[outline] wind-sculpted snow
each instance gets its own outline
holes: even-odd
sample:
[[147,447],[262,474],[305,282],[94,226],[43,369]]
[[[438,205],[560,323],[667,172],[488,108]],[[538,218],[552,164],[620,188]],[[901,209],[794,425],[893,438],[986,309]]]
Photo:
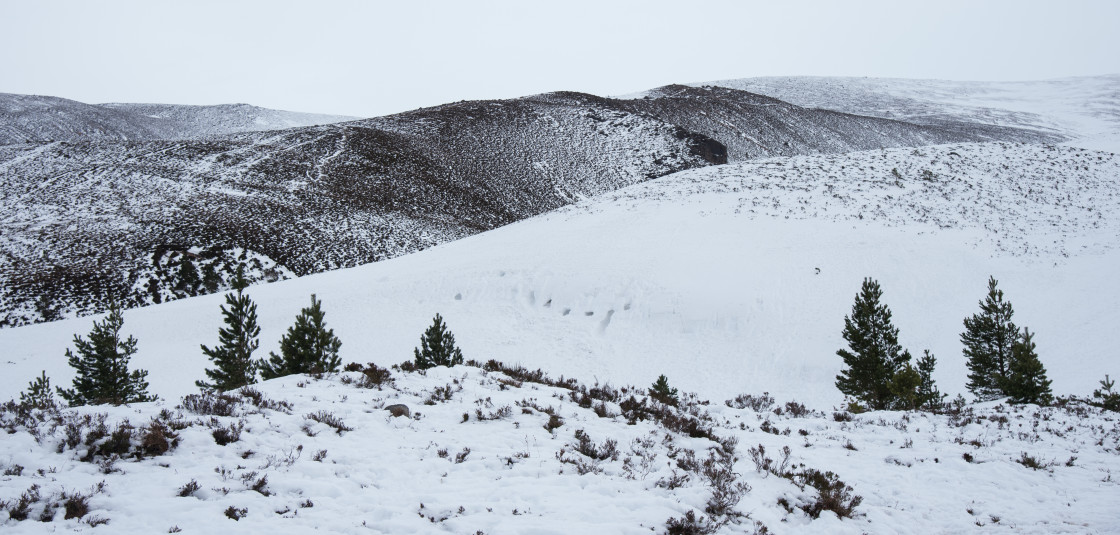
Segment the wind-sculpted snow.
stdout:
[[[860,148],[983,139],[995,134],[983,129],[970,133],[805,109],[739,91],[704,89],[683,96],[677,91],[640,100],[615,100],[575,93],[553,93],[505,101],[463,102],[386,117],[332,125],[185,140],[62,142],[0,146],[0,174],[3,178],[0,250],[0,279],[3,289],[0,325],[13,325],[103,310],[109,298],[119,299],[131,307],[224,288],[235,265],[248,262],[252,280],[275,280],[391,258],[490,229],[673,172],[757,155],[843,152]],[[183,283],[181,270],[188,259],[211,283]],[[130,108],[170,115],[183,122],[183,107]],[[998,135],[1034,139],[1035,134],[1005,128]]]
[[203,106],[152,104],[88,104],[62,98],[0,93],[0,145],[60,141],[185,139],[250,131],[259,131],[333,123],[354,119],[350,117],[280,111],[242,104]]

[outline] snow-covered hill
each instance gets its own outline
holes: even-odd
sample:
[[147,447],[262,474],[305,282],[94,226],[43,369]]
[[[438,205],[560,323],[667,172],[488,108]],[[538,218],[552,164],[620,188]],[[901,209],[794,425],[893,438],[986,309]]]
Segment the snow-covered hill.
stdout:
[[272,110],[244,104],[201,106],[154,104],[89,104],[56,97],[0,93],[0,145],[65,141],[69,142],[127,140],[186,139],[251,131],[258,131],[334,123],[355,119],[348,117]]
[[[990,143],[771,159],[686,171],[581,202],[535,218],[393,260],[251,288],[262,314],[262,352],[271,351],[310,293],[317,293],[344,343],[345,359],[387,365],[409,357],[420,333],[437,311],[447,318],[469,357],[520,363],[568,375],[644,385],[663,372],[682,387],[714,398],[763,391],[825,409],[842,401],[832,384],[839,369],[842,321],[864,276],[880,280],[905,346],[915,354],[930,348],[941,361],[936,377],[948,393],[962,392],[966,373],[958,339],[963,318],[975,312],[992,274],[1015,306],[1017,323],[1031,327],[1058,394],[1087,394],[1106,373],[1118,374],[1110,336],[1117,320],[1120,283],[1115,276],[1120,230],[1120,164],[1114,155],[1073,148]],[[166,370],[150,377],[154,390],[170,397],[190,392],[206,364],[197,348],[217,336],[220,294],[127,311],[125,328],[140,340],[139,366]],[[71,374],[63,356],[74,334],[89,332],[90,319],[77,319],[0,331],[8,362],[0,379],[0,393],[15,394],[41,369],[64,382]]]
[[386,117],[333,125],[178,141],[52,143],[0,146],[0,327],[102,311],[111,297],[136,306],[212,291],[179,275],[185,258],[210,277],[210,289],[223,287],[234,265],[255,260],[250,267],[254,280],[271,280],[363,264],[413,252],[542,213],[569,203],[684,169],[727,162],[730,146],[732,160],[768,154],[835,153],[859,149],[992,139],[1039,140],[1036,132],[1004,128],[927,126],[802,108],[739,91],[697,90],[687,94],[662,91],[647,99],[619,100],[574,93],[554,93],[504,101],[463,102]]
[[870,116],[900,119],[921,124],[950,124],[963,121],[1047,131],[1067,137],[1075,146],[1120,153],[1120,74],[1109,75],[1023,82],[968,82],[937,80],[826,77],[768,77],[718,81],[704,84],[739,89],[766,95],[802,106],[822,108]]
[[[905,347],[937,355],[935,378],[943,392],[963,393],[966,371],[958,336],[993,275],[1015,308],[1015,323],[1031,328],[1056,394],[1087,395],[1106,373],[1117,376],[1114,337],[1120,299],[1120,160],[1113,154],[1063,146],[979,143],[778,158],[691,169],[590,198],[548,213],[396,259],[248,288],[261,316],[261,356],[277,349],[280,337],[313,292],[322,300],[327,323],[342,340],[343,361],[388,366],[408,360],[434,313],[442,314],[468,359],[519,364],[598,387],[542,385],[517,374],[468,366],[394,375],[395,384],[382,390],[359,389],[359,372],[318,379],[298,375],[256,385],[262,396],[234,394],[235,410],[220,413],[181,401],[208,364],[198,345],[216,343],[221,295],[202,296],[126,311],[124,332],[140,341],[131,366],[148,370],[151,390],[166,401],[118,408],[82,407],[41,423],[2,416],[12,433],[0,440],[0,498],[11,512],[26,494],[28,520],[6,519],[0,526],[13,533],[99,528],[123,532],[305,531],[312,528],[339,533],[535,532],[662,533],[687,515],[724,524],[718,533],[911,533],[943,532],[1107,533],[1120,522],[1115,506],[1120,428],[1117,415],[1077,405],[1062,409],[986,403],[946,415],[899,413],[835,414],[843,320],[864,276],[879,280]],[[91,317],[0,330],[0,399],[17,396],[42,370],[62,387],[74,377],[63,354],[75,335],[89,332]],[[810,469],[831,472],[861,498],[851,518],[808,514],[820,493],[805,482]],[[660,373],[688,393],[684,409],[655,416],[640,398]],[[63,494],[88,496],[86,514],[66,520]],[[151,436],[153,417],[178,435],[176,447],[154,457],[170,439]],[[411,406],[413,418],[389,418],[386,404]],[[128,441],[111,436],[125,417],[133,428]],[[719,514],[708,512],[715,496],[728,506]],[[564,423],[546,430],[553,411]],[[105,413],[105,436],[99,438],[99,413]],[[741,408],[724,404],[745,393]]]

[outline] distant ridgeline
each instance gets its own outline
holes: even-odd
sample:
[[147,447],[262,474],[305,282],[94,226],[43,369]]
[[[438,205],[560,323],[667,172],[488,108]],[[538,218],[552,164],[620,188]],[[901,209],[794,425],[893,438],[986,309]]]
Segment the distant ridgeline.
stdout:
[[[1035,131],[985,125],[922,125],[802,107],[735,89],[666,86],[635,99],[611,99],[570,92],[552,93],[510,100],[461,102],[374,119],[307,126],[345,118],[279,112],[241,105],[204,107],[122,104],[93,106],[55,98],[0,95],[0,242],[0,326],[13,326],[104,311],[112,298],[129,307],[224,290],[238,265],[251,281],[271,281],[392,258],[505,225],[590,197],[682,170],[752,158],[989,140],[1035,142],[1050,139]],[[291,129],[247,132],[261,126]]]

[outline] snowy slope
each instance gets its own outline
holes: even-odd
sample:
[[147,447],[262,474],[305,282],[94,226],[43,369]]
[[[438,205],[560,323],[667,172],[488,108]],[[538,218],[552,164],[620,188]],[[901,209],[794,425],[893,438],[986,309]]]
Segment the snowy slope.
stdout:
[[175,141],[62,142],[0,146],[0,327],[103,311],[110,297],[135,306],[203,293],[198,287],[182,288],[177,277],[181,259],[201,254],[196,269],[213,269],[222,279],[238,262],[232,251],[245,251],[262,263],[253,280],[270,280],[352,266],[390,258],[497,227],[586,198],[680,170],[758,156],[848,152],[852,150],[994,139],[1028,141],[1047,139],[1036,132],[978,125],[932,126],[802,108],[744,92],[728,90],[665,91],[647,99],[621,100],[564,92],[500,101],[461,102],[384,117],[333,125]]
[[[994,275],[1016,308],[1018,323],[1038,332],[1037,345],[1058,393],[1088,393],[1105,373],[1117,374],[1111,340],[1120,288],[1115,272],[1120,221],[1120,164],[1114,155],[1073,148],[998,144],[970,144],[764,160],[683,172],[596,198],[532,219],[390,261],[252,288],[263,318],[262,351],[270,351],[311,293],[319,295],[341,339],[346,360],[390,364],[408,358],[419,334],[437,311],[447,318],[469,357],[518,362],[568,375],[644,384],[664,372],[682,387],[716,397],[763,391],[823,408],[841,402],[832,382],[840,367],[841,323],[864,276],[880,280],[906,347],[916,354],[929,347],[941,360],[937,377],[947,392],[962,392],[965,373],[958,340],[962,319],[975,312],[989,275]],[[126,312],[126,328],[140,339],[139,366],[165,370],[150,377],[155,391],[174,397],[190,391],[206,364],[196,347],[213,341],[219,322],[220,294]],[[8,350],[0,393],[15,394],[41,369],[65,382],[71,374],[62,356],[73,334],[89,332],[89,318],[0,331],[0,346]]]
[[1069,143],[1086,148],[1120,152],[1120,74],[1023,82],[967,82],[934,80],[826,77],[767,77],[717,81],[708,84],[760,93],[802,106],[822,108],[878,117],[894,118],[924,124],[941,124],[965,121],[1049,131],[1070,138]]
[[176,289],[179,261],[163,262],[166,253],[209,252],[196,262],[228,275],[240,261],[231,252],[245,250],[296,275],[358,265],[411,252],[547,211],[579,199],[680,170],[722,161],[705,149],[720,145],[668,123],[571,97],[507,103],[466,103],[385,119],[186,141],[58,143],[0,147],[0,221],[4,228],[0,251],[0,325],[15,325],[54,315],[88,314],[104,309],[110,297],[135,306],[198,293],[198,288]]
[[[932,349],[940,361],[935,376],[943,392],[963,392],[965,369],[957,337],[993,274],[1015,308],[1016,323],[1032,328],[1056,394],[1087,394],[1106,373],[1118,375],[1112,334],[1119,318],[1120,161],[1115,155],[1068,147],[984,143],[780,158],[688,170],[609,193],[530,219],[396,259],[249,288],[262,316],[261,356],[272,349],[312,292],[323,300],[328,326],[342,339],[342,360],[386,366],[406,360],[434,313],[441,312],[468,359],[505,361],[614,388],[649,385],[662,372],[680,390],[700,393],[686,410],[719,440],[736,439],[734,481],[751,486],[731,508],[744,516],[719,533],[751,533],[763,524],[773,533],[1109,533],[1120,523],[1116,501],[1120,427],[1115,413],[983,404],[954,415],[871,413],[838,422],[831,409],[842,400],[832,383],[840,367],[841,327],[863,276],[878,278],[907,349]],[[231,417],[175,409],[208,365],[197,346],[216,342],[221,295],[209,295],[126,311],[124,331],[140,339],[132,365],[150,370],[151,390],[165,401],[117,408],[82,408],[69,415],[106,413],[110,430],[126,417],[139,433],[155,416],[182,426],[177,447],[159,458],[80,461],[90,449],[79,440],[96,427],[74,419],[28,426],[3,416],[14,432],[0,441],[0,499],[12,505],[34,484],[41,496],[26,521],[0,520],[6,533],[88,530],[90,519],[108,519],[111,532],[306,531],[313,528],[335,533],[664,533],[667,519],[704,511],[713,487],[685,450],[707,460],[721,445],[643,420],[629,426],[620,398],[607,393],[583,408],[576,393],[470,367],[394,374],[396,383],[381,390],[356,389],[357,372],[315,380],[300,375],[260,384],[264,397],[292,405],[258,410],[246,399]],[[63,356],[73,334],[89,332],[90,317],[1,330],[0,399],[16,396],[44,368],[55,385],[67,385],[72,376]],[[755,468],[750,451],[760,445],[778,463],[789,446],[789,470],[831,470],[863,499],[852,519],[826,512],[813,520],[798,507],[813,500],[813,490]],[[88,515],[65,521],[61,508],[36,521],[61,492],[92,494]],[[599,448],[616,440],[619,457],[594,461],[577,452],[579,429]],[[766,391],[778,401],[757,411],[727,407],[723,400]],[[244,423],[240,441],[220,447],[211,432]],[[410,420],[389,418],[383,407],[402,402],[421,414]],[[783,404],[792,399],[822,411],[794,418]],[[311,418],[325,410],[350,429],[340,432]],[[564,425],[548,432],[546,408],[563,417]],[[236,523],[223,513],[230,507],[247,511]],[[76,446],[66,446],[67,429],[80,429]],[[178,495],[192,479],[200,488],[187,498]],[[1042,464],[1038,471],[1023,464],[1024,455]]]

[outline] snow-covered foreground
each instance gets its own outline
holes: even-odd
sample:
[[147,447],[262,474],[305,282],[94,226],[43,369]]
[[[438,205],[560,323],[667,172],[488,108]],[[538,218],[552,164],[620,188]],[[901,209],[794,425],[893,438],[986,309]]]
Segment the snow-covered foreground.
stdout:
[[[10,412],[0,417],[13,432],[0,442],[0,500],[27,520],[0,519],[5,534],[85,529],[108,519],[95,533],[303,533],[314,530],[332,533],[664,533],[668,522],[693,512],[701,522],[727,523],[720,532],[825,533],[955,533],[992,530],[1016,533],[1105,533],[1120,525],[1115,499],[1120,491],[1120,430],[1117,413],[989,404],[951,415],[876,413],[838,417],[832,413],[792,414],[786,404],[756,396],[753,406],[734,408],[717,399],[704,405],[691,398],[666,414],[698,424],[692,435],[669,431],[658,417],[639,418],[657,404],[633,405],[644,398],[644,389],[619,390],[619,385],[552,386],[514,378],[502,371],[462,366],[395,374],[383,389],[362,388],[362,373],[348,372],[319,379],[295,375],[257,385],[254,397],[232,392],[225,411],[206,403],[155,402],[115,408],[95,407],[65,410],[59,420],[21,427]],[[855,505],[853,518],[842,519],[829,509],[809,517],[821,493],[798,476],[808,469],[831,472],[850,489],[840,504]],[[88,512],[67,520],[63,494],[87,496]],[[133,426],[131,441],[118,440],[120,459],[114,461],[110,444],[125,419]],[[412,417],[392,418],[384,407],[400,402],[411,407]],[[725,515],[707,513],[716,490],[724,490]],[[145,439],[155,418],[165,427],[162,436]],[[98,413],[105,415],[105,437],[97,438]]]

